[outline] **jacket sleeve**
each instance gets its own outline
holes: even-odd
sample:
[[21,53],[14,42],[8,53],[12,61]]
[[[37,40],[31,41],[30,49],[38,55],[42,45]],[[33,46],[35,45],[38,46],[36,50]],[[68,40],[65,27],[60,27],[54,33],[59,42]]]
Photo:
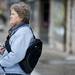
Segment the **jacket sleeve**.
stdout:
[[27,49],[29,45],[31,38],[32,40],[32,35],[31,31],[27,28],[26,30],[25,28],[24,32],[22,28],[22,31],[20,30],[15,33],[16,34],[12,36],[15,36],[15,38],[11,38],[11,43],[12,41],[11,46],[11,50],[13,50],[9,53],[3,58],[2,59],[0,62],[0,64],[4,67],[10,67],[16,64],[21,61],[24,57]]
[[0,60],[9,53],[8,52],[5,48],[5,50],[4,52],[1,56],[0,54]]

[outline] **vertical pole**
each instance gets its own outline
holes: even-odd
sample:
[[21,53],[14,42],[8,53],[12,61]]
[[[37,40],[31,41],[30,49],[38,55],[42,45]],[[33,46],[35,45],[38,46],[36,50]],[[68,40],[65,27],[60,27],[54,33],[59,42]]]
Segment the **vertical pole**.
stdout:
[[69,53],[72,54],[73,53],[72,50],[72,12],[73,4],[73,0],[71,0],[71,4],[70,13],[70,45],[69,43],[70,48]]
[[66,26],[67,16],[67,0],[66,1],[64,0],[64,8],[65,12],[64,19],[64,42],[63,40],[64,48],[64,53],[66,50],[66,35],[67,37],[66,32],[66,28],[67,30]]

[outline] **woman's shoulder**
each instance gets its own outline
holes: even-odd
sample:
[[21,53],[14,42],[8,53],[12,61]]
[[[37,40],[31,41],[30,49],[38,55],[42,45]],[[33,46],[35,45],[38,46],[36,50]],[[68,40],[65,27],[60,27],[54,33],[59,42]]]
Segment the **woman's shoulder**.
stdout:
[[29,34],[30,33],[31,34],[32,33],[29,27],[28,26],[24,26],[19,28],[18,29],[15,34],[18,35],[19,35],[22,34],[20,35],[25,34]]

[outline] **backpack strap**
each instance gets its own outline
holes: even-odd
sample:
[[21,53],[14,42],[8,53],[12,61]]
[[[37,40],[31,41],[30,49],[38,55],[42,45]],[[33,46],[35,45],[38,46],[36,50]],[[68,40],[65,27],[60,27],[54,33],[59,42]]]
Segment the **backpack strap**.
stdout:
[[36,38],[30,25],[27,27],[29,27],[33,35],[34,39]]

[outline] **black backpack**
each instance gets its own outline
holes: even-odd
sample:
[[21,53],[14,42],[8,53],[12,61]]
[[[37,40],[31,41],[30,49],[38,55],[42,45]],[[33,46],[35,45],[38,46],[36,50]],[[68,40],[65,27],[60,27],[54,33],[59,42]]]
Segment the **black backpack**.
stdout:
[[[28,48],[25,56],[23,60],[19,62],[19,64],[22,69],[25,73],[30,74],[32,72],[36,65],[38,61],[42,51],[42,41],[39,39],[35,38],[34,33],[33,35],[34,39],[31,41]],[[5,43],[5,48],[9,51],[7,52],[11,52],[11,48],[9,42],[9,40],[11,36],[8,35],[7,39]],[[33,33],[32,29],[30,28],[32,32]],[[14,34],[16,32],[15,30]]]

